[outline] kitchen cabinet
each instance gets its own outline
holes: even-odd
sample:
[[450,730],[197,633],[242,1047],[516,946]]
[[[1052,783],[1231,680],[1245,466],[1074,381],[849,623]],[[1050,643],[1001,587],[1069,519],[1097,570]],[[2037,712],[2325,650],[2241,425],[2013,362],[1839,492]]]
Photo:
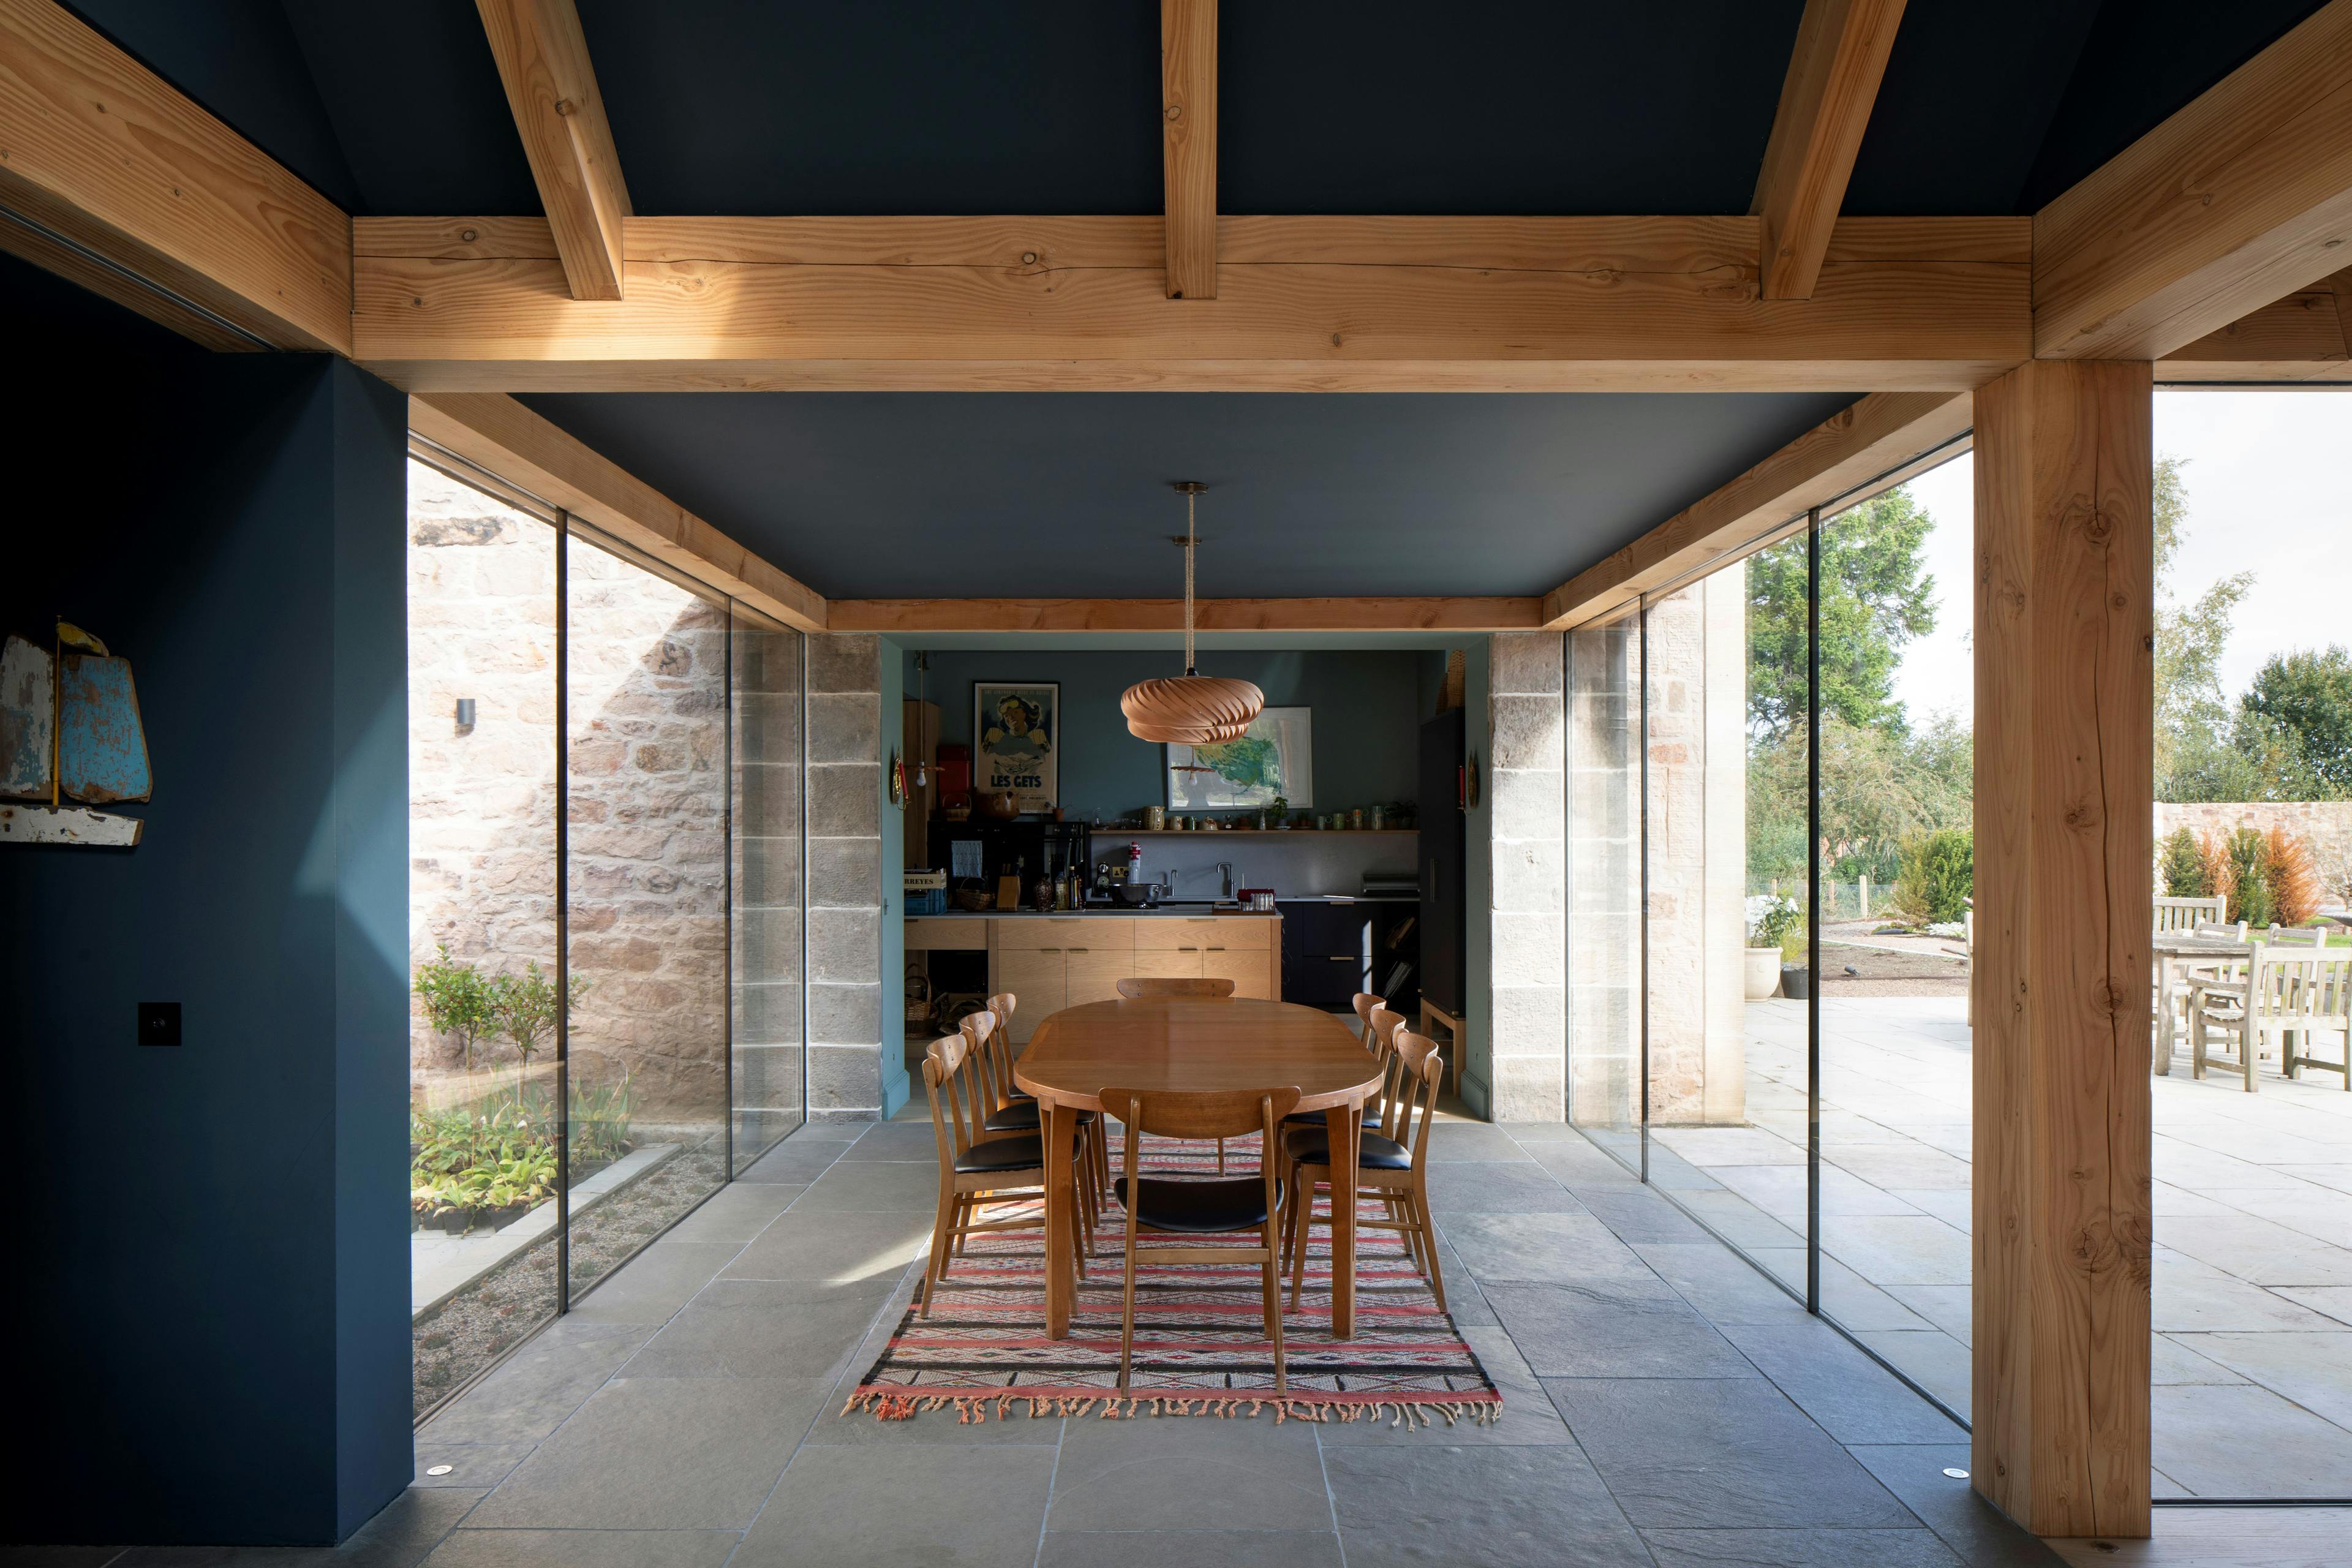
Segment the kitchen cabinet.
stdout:
[[1019,999],[1012,1028],[1015,1043],[1025,1045],[1042,1020],[1063,1008],[1116,998],[1118,981],[1131,976],[1231,979],[1237,996],[1279,1001],[1285,994],[1280,918],[1256,914],[1123,914],[1106,910],[1064,915],[917,916],[903,922],[908,952],[986,952],[988,994],[1011,992]]
[[1209,945],[1202,952],[1202,974],[1207,978],[1224,978],[1234,981],[1235,996],[1273,1000],[1271,953],[1264,947],[1231,948]]
[[1000,947],[994,956],[991,993],[1012,992],[1018,1003],[1013,1022],[1013,1037],[1016,1044],[1025,1044],[1038,1025],[1045,1016],[1068,1005],[1066,959],[1060,948]]
[[[1066,950],[1066,1007],[1118,998],[1117,981],[1135,974],[1135,954],[1131,950],[1073,948]],[[1026,1013],[1025,1003],[1019,1012]]]
[[1175,948],[1139,947],[1134,955],[1133,973],[1139,977],[1175,978],[1200,978],[1202,974],[1202,950],[1199,944]]

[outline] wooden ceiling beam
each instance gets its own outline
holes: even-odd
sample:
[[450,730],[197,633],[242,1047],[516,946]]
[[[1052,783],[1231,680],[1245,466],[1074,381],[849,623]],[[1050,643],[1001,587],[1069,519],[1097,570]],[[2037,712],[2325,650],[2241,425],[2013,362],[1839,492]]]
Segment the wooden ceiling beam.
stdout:
[[1813,292],[1904,10],[1904,0],[1807,0],[1750,210],[1761,219],[1762,296],[1769,300],[1807,300]]
[[[357,358],[409,390],[1050,389],[1358,390],[1969,390],[2028,356],[2026,220],[1845,220],[1834,229],[1813,300],[1780,302],[1759,298],[1757,218],[1465,219],[1465,230],[1497,236],[1507,265],[1477,265],[1441,220],[1292,217],[1223,221],[1258,260],[1222,262],[1216,300],[1167,300],[1160,268],[1123,265],[1141,232],[1131,219],[902,219],[843,221],[827,244],[889,246],[873,260],[799,259],[818,232],[786,220],[629,219],[623,249],[663,258],[624,262],[630,287],[622,301],[574,301],[556,264],[539,258],[469,254],[429,225],[397,219],[416,255],[391,255],[392,230],[363,225],[355,281]],[[1003,248],[1026,227],[1098,252],[1065,265],[1050,246]]]
[[796,630],[825,631],[828,609],[824,598],[511,397],[495,394],[412,395],[409,405],[410,427],[416,436],[482,470],[576,517],[719,593],[731,596]]
[[2156,380],[2171,384],[2352,383],[2352,333],[2347,333],[2347,310],[2352,310],[2352,269],[2335,274],[2312,288],[2294,292],[2179,349],[2156,363]]
[[1161,0],[1161,121],[1165,195],[1166,292],[1170,299],[1208,300],[1217,297],[1218,239],[1216,201],[1218,107],[1218,0]]
[[2343,267],[2352,231],[2352,0],[2334,0],[2038,213],[2034,219],[2034,351],[2037,357],[2158,361]]
[[579,300],[618,300],[623,289],[622,226],[631,205],[574,0],[478,0],[478,8],[572,296]]
[[[829,631],[895,634],[1006,632],[1139,634],[1179,632],[1182,626],[1181,599],[871,599],[832,601],[827,609]],[[1195,602],[1195,627],[1201,632],[1459,632],[1466,634],[1538,629],[1541,624],[1539,599],[1526,597],[1332,597],[1281,599],[1203,599]]]
[[17,216],[0,216],[0,246],[215,349],[352,352],[350,219],[339,207],[52,0],[0,0],[0,204]]
[[1770,531],[1963,435],[1969,427],[1970,398],[1939,394],[1878,394],[1864,397],[1714,492],[1564,584],[1543,599],[1542,626],[1567,628],[1623,606],[1648,591],[1660,588],[1744,551]]

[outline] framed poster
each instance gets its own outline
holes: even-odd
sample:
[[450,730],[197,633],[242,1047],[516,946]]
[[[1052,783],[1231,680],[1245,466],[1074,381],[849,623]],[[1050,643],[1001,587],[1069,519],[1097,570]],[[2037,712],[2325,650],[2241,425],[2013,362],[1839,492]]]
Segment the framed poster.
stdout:
[[1012,791],[1021,813],[1050,813],[1058,802],[1059,683],[974,683],[973,790],[982,793]]
[[1312,807],[1311,708],[1305,707],[1265,708],[1238,741],[1196,747],[1171,742],[1167,747],[1167,792],[1170,809],[1213,810],[1263,808],[1280,795],[1291,809]]

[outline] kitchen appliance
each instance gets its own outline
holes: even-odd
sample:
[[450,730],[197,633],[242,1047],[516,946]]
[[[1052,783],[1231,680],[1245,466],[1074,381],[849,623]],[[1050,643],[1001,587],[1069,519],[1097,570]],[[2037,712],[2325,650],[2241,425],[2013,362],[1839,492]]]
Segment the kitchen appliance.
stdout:
[[950,868],[955,877],[975,876],[993,880],[1018,864],[1023,868],[1023,883],[1011,898],[999,898],[998,909],[1020,908],[1029,881],[1039,877],[1056,880],[1074,868],[1091,880],[1091,827],[1084,822],[1055,822],[1035,818],[1003,821],[977,818],[962,823],[934,820],[929,826],[926,857],[931,866]]
[[1165,884],[1146,882],[1122,882],[1113,889],[1114,896],[1119,906],[1132,908],[1154,908],[1167,894],[1169,889]]
[[1275,909],[1276,890],[1269,888],[1240,889],[1235,896],[1243,907],[1255,912],[1270,912]]
[[1464,1013],[1467,859],[1465,820],[1472,787],[1465,746],[1464,710],[1455,709],[1425,722],[1421,729],[1419,783],[1420,926],[1419,952],[1422,997],[1457,1017]]

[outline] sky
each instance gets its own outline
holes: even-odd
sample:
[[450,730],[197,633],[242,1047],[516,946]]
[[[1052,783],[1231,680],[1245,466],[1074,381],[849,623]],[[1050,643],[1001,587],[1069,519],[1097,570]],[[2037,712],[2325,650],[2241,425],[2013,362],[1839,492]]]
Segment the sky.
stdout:
[[[2272,654],[2352,642],[2352,390],[2159,390],[2154,395],[2156,453],[2183,458],[2188,518],[2169,587],[2178,597],[2192,598],[2219,578],[2246,569],[2255,574],[2252,589],[2240,605],[2220,669],[2225,692],[2233,700]],[[1969,718],[1972,705],[1970,577],[1973,458],[1965,455],[1910,482],[1912,494],[1937,522],[1924,553],[1940,600],[1937,630],[1905,650],[1895,689],[1918,724],[1938,710]]]

